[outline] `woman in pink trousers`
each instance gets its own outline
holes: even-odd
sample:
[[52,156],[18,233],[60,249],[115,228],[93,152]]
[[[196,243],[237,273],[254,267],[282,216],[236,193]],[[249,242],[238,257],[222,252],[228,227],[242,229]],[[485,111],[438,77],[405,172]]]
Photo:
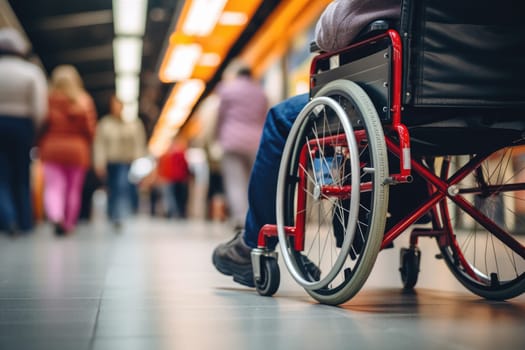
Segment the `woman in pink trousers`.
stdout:
[[86,172],[91,162],[91,151],[97,119],[97,115],[92,98],[84,89],[82,81],[78,72],[73,66],[65,65],[54,68],[51,77],[49,103],[49,115],[40,142],[40,156],[43,163],[44,175],[44,206],[48,220],[52,222],[57,235],[61,235],[71,232],[75,228],[80,210],[82,189]]

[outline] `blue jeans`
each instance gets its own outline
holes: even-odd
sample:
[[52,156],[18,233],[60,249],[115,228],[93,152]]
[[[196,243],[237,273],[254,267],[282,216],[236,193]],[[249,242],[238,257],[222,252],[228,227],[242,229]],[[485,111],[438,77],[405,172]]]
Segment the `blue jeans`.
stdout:
[[107,181],[108,195],[107,206],[108,216],[111,221],[119,221],[129,216],[130,214],[135,212],[137,204],[137,191],[136,186],[129,182],[128,177],[130,166],[130,164],[124,163],[109,163],[107,166]]
[[[260,229],[266,224],[275,224],[276,220],[276,211],[275,204],[277,180],[280,161],[286,140],[292,125],[299,113],[308,101],[308,94],[303,94],[288,99],[273,107],[268,112],[255,162],[251,172],[248,193],[248,210],[245,222],[245,227],[244,240],[247,245],[253,248],[257,247],[257,240]],[[275,245],[276,241],[269,244]]]
[[13,228],[17,228],[24,231],[28,231],[32,229],[33,225],[33,215],[30,182],[30,155],[29,153],[34,141],[34,130],[33,121],[28,118],[24,118],[4,116],[0,116],[0,230]]

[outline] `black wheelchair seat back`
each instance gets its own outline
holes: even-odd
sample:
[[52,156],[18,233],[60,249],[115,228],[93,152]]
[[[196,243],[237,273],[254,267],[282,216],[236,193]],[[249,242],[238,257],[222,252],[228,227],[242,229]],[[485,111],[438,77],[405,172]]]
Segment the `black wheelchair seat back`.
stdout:
[[525,27],[524,20],[525,2],[517,0],[490,1],[486,0],[405,0],[402,9],[400,32],[404,41],[404,68],[405,72],[404,91],[404,103],[414,106],[481,107],[525,107],[525,90],[524,86],[525,72]]
[[402,96],[404,107],[402,120],[410,129],[413,154],[470,154],[510,144],[523,143],[525,128],[525,55],[525,26],[523,22],[525,1],[503,0],[497,2],[485,0],[404,0],[402,8],[400,31],[403,42],[403,89]]

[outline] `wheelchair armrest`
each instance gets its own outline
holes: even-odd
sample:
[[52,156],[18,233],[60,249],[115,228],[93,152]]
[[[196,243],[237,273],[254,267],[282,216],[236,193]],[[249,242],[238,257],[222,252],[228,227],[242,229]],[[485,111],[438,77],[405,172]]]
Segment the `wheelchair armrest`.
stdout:
[[310,53],[321,53],[322,51],[322,50],[318,45],[316,41],[311,41],[310,44]]
[[389,29],[397,27],[397,21],[389,20],[375,20],[367,25],[356,37],[355,41],[360,41],[374,36],[382,33]]
[[[361,41],[374,36],[382,33],[391,28],[396,28],[398,23],[397,21],[391,20],[375,20],[367,25],[356,37],[353,42]],[[310,53],[321,53],[323,49],[321,49],[314,40],[310,44]]]

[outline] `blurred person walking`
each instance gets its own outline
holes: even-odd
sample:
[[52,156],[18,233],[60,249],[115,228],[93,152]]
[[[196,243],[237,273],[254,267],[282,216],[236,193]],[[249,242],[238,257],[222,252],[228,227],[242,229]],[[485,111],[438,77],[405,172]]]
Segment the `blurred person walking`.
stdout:
[[94,147],[94,163],[95,171],[101,180],[105,181],[108,196],[107,205],[107,215],[116,228],[120,228],[123,220],[135,211],[137,191],[137,186],[129,181],[128,176],[132,161],[146,154],[146,136],[143,123],[137,118],[130,121],[123,120],[123,104],[114,94],[110,100],[110,113],[102,118],[97,125]]
[[82,192],[85,177],[91,162],[91,151],[97,117],[95,106],[92,98],[83,87],[83,82],[76,68],[71,65],[59,65],[52,71],[50,84],[49,107],[48,119],[44,125],[39,144],[40,157],[43,163],[44,177],[44,207],[48,220],[52,222],[57,235],[62,235],[73,231],[77,223],[81,204]]
[[95,172],[92,166],[87,171],[85,178],[82,192],[80,213],[79,214],[79,221],[89,221],[92,219],[93,205],[93,197],[96,191],[102,186],[101,182]]
[[26,57],[29,52],[29,47],[19,32],[12,28],[0,28],[0,197],[0,231],[5,230],[11,235],[15,235],[19,230],[27,232],[33,228],[33,215],[30,185],[30,150],[35,141],[35,133],[41,125],[46,116],[47,110],[47,83],[45,75],[38,66],[28,61]]
[[[224,196],[223,184],[221,167],[222,149],[216,138],[216,127],[218,116],[218,111],[220,102],[219,97],[215,94],[211,94],[202,101],[199,104],[193,115],[192,120],[195,124],[198,131],[195,132],[191,142],[194,149],[203,149],[207,171],[205,182],[206,184],[205,193],[206,191],[205,206],[203,209],[203,214],[207,219],[221,221],[226,220],[226,208]],[[200,174],[195,173],[196,182]],[[193,211],[197,212],[196,207]]]
[[223,73],[223,78],[216,88],[216,95],[220,98],[217,123],[217,139],[222,151],[221,169],[230,219],[234,227],[242,228],[248,208],[248,196],[247,192],[250,174],[259,144],[268,106],[267,97],[261,85],[253,79],[250,68],[239,60],[233,60]]
[[164,190],[163,195],[165,199],[166,207],[166,216],[169,217],[187,218],[187,208],[189,193],[189,182],[190,176],[189,165],[186,157],[187,141],[179,132],[175,138],[166,153],[159,158],[158,169],[159,180],[163,185]]

